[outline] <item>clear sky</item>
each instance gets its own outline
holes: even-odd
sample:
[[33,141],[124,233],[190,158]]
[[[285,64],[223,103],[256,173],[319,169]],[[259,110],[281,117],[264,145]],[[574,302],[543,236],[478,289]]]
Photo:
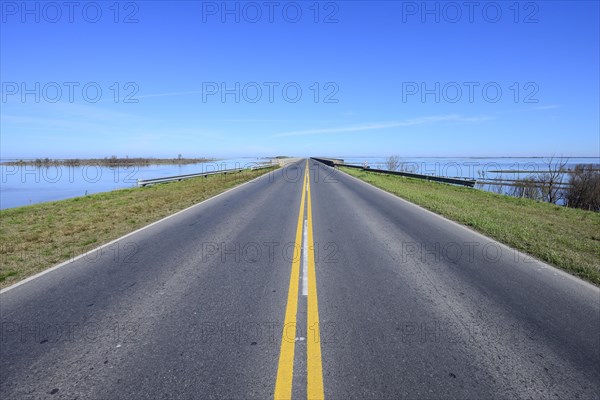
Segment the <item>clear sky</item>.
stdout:
[[2,1],[0,66],[1,82],[1,158],[138,156],[171,157],[181,155],[226,157],[283,155],[402,156],[600,156],[599,53],[599,1],[480,2],[293,2],[279,1],[237,2],[151,1],[117,2],[20,2]]

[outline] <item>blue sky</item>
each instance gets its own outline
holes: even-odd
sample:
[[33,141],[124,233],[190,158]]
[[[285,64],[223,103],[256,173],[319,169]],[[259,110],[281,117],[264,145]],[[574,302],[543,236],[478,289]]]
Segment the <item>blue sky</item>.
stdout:
[[288,155],[401,156],[600,156],[599,52],[600,14],[598,1],[481,2],[471,10],[461,2],[337,2],[226,2],[182,2],[139,1],[133,2],[81,2],[71,10],[62,3],[30,2],[2,2],[0,68],[2,85],[0,154],[1,158],[139,156],[172,157],[177,155],[222,157]]

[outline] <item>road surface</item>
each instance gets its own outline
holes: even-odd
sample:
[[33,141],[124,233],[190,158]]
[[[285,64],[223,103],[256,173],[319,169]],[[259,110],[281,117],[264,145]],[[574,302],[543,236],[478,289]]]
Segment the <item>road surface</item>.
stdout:
[[290,398],[367,399],[428,398],[600,398],[600,292],[597,288],[503,246],[487,238],[317,162],[302,160],[184,211],[37,278],[0,293],[0,397],[4,399],[145,399]]

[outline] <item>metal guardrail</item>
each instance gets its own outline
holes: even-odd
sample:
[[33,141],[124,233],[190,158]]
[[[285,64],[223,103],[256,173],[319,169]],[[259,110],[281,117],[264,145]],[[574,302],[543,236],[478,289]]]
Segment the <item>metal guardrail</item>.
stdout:
[[338,161],[341,161],[333,158],[323,158],[311,157],[312,159],[328,166],[329,167],[334,167],[339,164],[342,164]]
[[425,180],[452,184],[456,185],[460,185],[470,187],[474,187],[477,182],[476,180],[465,179],[444,177],[428,175],[418,174],[399,171],[393,171],[377,169],[367,168],[360,168],[364,170],[372,172],[395,175]]
[[[549,186],[550,184],[537,181],[513,180],[507,179],[508,180],[492,179],[486,179],[484,180],[477,180],[477,184],[482,185],[498,186],[521,187],[536,187],[541,188]],[[573,187],[568,183],[563,182],[559,184],[557,183],[552,184],[551,186],[558,189],[567,190]]]
[[313,159],[331,167],[337,167],[341,166],[346,167],[360,169],[365,171],[386,174],[396,175],[413,178],[445,183],[470,187],[474,187],[477,182],[476,180],[444,177],[403,172],[369,168],[365,168],[362,166],[340,163],[336,163],[330,159],[313,158]]
[[248,168],[242,168],[228,169],[217,171],[213,171],[201,173],[188,174],[172,176],[163,177],[151,179],[146,179],[142,180],[138,179],[137,183],[138,187],[143,187],[147,185],[177,181],[198,177],[206,177],[212,175],[224,174],[231,173],[237,173],[241,172],[245,170],[255,170],[274,167],[270,164],[268,165],[259,166],[255,166]]

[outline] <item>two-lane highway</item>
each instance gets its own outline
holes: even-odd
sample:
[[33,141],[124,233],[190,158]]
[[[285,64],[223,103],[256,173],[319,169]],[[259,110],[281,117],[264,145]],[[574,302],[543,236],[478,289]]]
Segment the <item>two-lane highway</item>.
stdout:
[[94,253],[0,294],[0,397],[4,399],[63,398],[67,399],[284,398],[376,399],[389,398],[598,398],[600,394],[600,292],[597,288],[313,160],[302,160],[146,228]]

